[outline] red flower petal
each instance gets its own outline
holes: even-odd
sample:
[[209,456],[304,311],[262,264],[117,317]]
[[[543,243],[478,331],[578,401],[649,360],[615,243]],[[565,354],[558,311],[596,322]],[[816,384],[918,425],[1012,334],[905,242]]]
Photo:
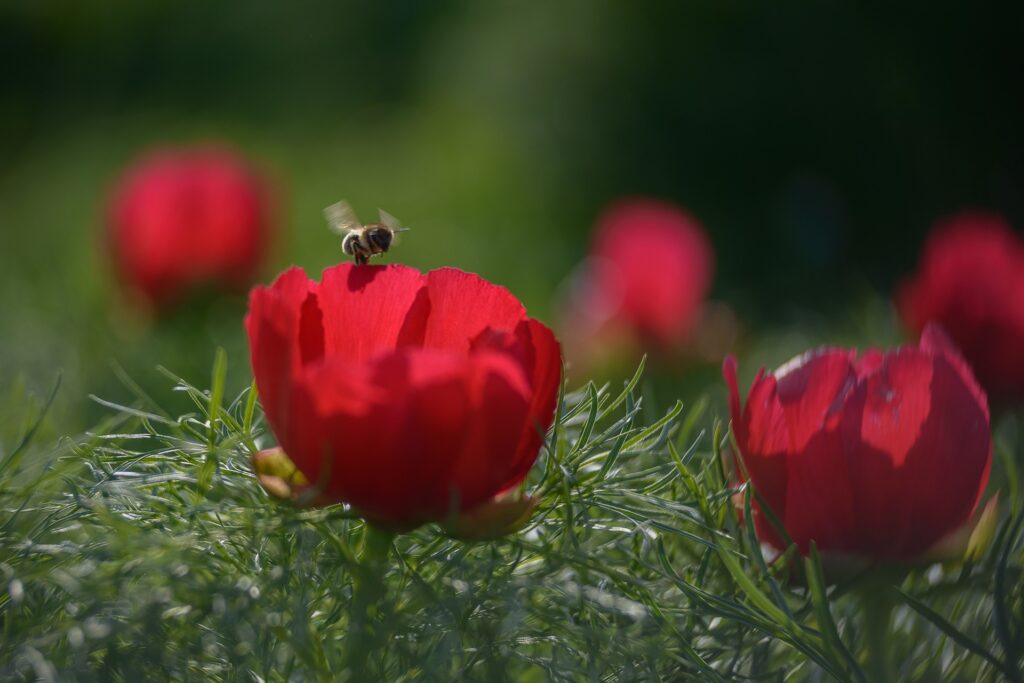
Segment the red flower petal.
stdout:
[[441,348],[456,351],[467,351],[478,336],[488,329],[513,331],[520,322],[526,319],[526,313],[521,303],[504,288],[490,283],[476,275],[452,268],[444,268],[429,272],[426,278],[429,292],[430,312],[422,342],[425,348]]
[[[853,503],[846,481],[848,475],[842,440],[838,431],[838,421],[848,394],[856,384],[855,352],[837,349],[821,348],[804,354],[780,369],[775,375],[777,400],[789,435],[788,455],[785,459],[785,505],[778,512],[787,530],[805,553],[807,549],[807,539],[814,538],[823,547],[832,546],[847,535],[855,523]],[[776,472],[772,472],[775,481],[783,478]],[[821,489],[829,490],[828,496],[820,496]],[[774,467],[780,467],[782,458],[778,458]]]
[[381,358],[367,367],[334,361],[309,370],[300,386],[301,398],[291,419],[304,424],[294,442],[284,445],[298,467],[313,483],[323,480],[329,497],[349,502],[373,519],[432,520],[484,502],[498,490],[514,461],[514,451],[528,406],[529,390],[521,367],[504,354],[484,353],[468,359],[432,350],[408,349]]
[[501,492],[520,464],[516,461],[518,445],[529,415],[531,391],[521,365],[506,354],[491,352],[474,354],[470,383],[475,415],[469,427],[469,437],[454,467],[452,479],[455,484],[460,509],[470,509],[492,497],[495,491]]
[[554,419],[562,372],[561,348],[552,331],[543,324],[531,319],[519,324],[517,334],[525,348],[530,350],[530,358],[526,366],[532,388],[532,396],[513,464],[500,489],[500,493],[520,484],[534,464],[546,433]]
[[907,347],[896,351],[886,356],[882,366],[863,381],[863,404],[857,441],[884,453],[895,467],[900,467],[904,462],[910,450],[922,435],[922,426],[932,411],[932,393],[931,388],[933,364],[931,357],[914,348]]
[[325,270],[319,290],[319,298],[324,328],[326,353],[356,362],[368,359],[401,346],[421,343],[424,327],[430,308],[427,298],[425,277],[418,271],[401,265],[377,266],[357,266],[348,263]]
[[762,370],[755,379],[750,391],[741,422],[744,436],[740,448],[747,447],[753,454],[768,455],[788,451],[791,441],[784,411],[778,397],[776,377],[769,375],[765,375]]
[[465,359],[411,349],[384,356],[368,364],[354,364],[341,359],[331,359],[307,369],[296,384],[293,418],[298,424],[291,441],[281,444],[310,482],[323,488],[327,498],[349,502],[371,517],[382,519],[418,520],[429,506],[422,496],[436,493],[436,481],[443,480],[453,449],[460,449],[470,412],[465,383]]
[[858,444],[850,464],[851,488],[856,492],[859,523],[858,545],[847,549],[889,557],[913,557],[923,552],[946,533],[963,523],[972,511],[985,484],[990,451],[987,413],[964,384],[958,372],[944,357],[934,357],[912,348],[888,356],[885,367],[867,382],[851,399],[843,429],[848,443]]
[[944,357],[935,357],[931,389],[932,410],[921,430],[921,436],[905,459],[901,474],[906,486],[903,499],[905,505],[914,510],[928,510],[929,514],[906,515],[914,521],[909,537],[914,541],[901,548],[903,554],[913,555],[924,551],[951,529],[965,522],[975,508],[987,482],[991,458],[991,440],[987,408],[972,391],[966,390],[961,372]]
[[925,327],[920,340],[920,348],[924,351],[945,359],[957,372],[968,389],[975,397],[985,416],[986,421],[990,419],[988,400],[967,363],[948,335],[937,324],[929,323]]
[[807,353],[791,362],[775,373],[778,399],[785,415],[789,427],[791,448],[796,451],[802,450],[813,436],[834,418],[847,392],[851,390],[856,380],[853,363],[856,356],[855,352],[824,348]]
[[[741,411],[736,376],[736,361],[730,356],[724,366],[724,373],[732,397],[730,401],[733,412],[733,430],[739,449],[744,468],[761,496],[780,519],[784,519],[787,504],[786,495],[788,473],[785,455],[789,448],[789,437],[784,414],[776,393],[776,381],[774,377],[759,373],[750,390],[745,410]],[[774,532],[765,524],[765,529],[774,539]]]
[[290,378],[301,363],[301,349],[314,354],[315,339],[309,341],[309,335],[303,335],[307,339],[305,347],[300,344],[300,316],[307,298],[313,294],[314,285],[300,268],[291,268],[280,275],[270,287],[257,287],[250,293],[249,311],[244,322],[250,339],[252,367],[262,402],[269,419],[283,432],[287,432],[288,409],[287,405],[290,400]]
[[786,529],[803,553],[808,552],[810,540],[815,540],[820,548],[827,549],[843,548],[858,528],[854,496],[850,482],[850,468],[842,433],[834,427],[815,433],[799,450],[789,453],[785,459],[787,467],[786,486],[786,503],[781,518]]
[[921,430],[932,409],[930,389],[933,368],[930,358],[912,347],[887,355],[879,371],[865,378],[846,403],[842,429],[849,467],[847,475],[851,489],[854,493],[858,527],[833,546],[846,551],[889,556],[912,540],[910,535],[915,509],[907,505],[910,483],[901,476],[901,470],[911,450],[921,437]]

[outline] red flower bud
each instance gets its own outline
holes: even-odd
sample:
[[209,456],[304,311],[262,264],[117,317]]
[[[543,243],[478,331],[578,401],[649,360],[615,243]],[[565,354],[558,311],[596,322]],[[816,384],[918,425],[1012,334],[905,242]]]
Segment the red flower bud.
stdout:
[[321,500],[347,502],[377,524],[395,529],[409,528],[428,521],[450,522],[520,485],[536,459],[554,413],[561,373],[561,348],[549,329],[532,318],[508,291],[473,275],[449,267],[424,274],[404,266],[357,266],[346,264],[326,269],[321,283],[313,282],[297,267],[284,272],[271,286],[254,288],[246,321],[254,374],[266,417],[285,452]]
[[631,336],[650,349],[674,350],[686,342],[698,320],[711,284],[714,268],[714,256],[711,244],[702,226],[692,215],[670,203],[645,199],[622,202],[612,206],[600,217],[590,256],[570,305],[568,328],[585,345],[594,343],[594,335]]
[[[991,459],[988,402],[969,369],[946,336],[935,326],[926,327],[919,347],[903,347],[887,352],[872,349],[859,357],[855,350],[826,348],[805,353],[772,374],[759,373],[741,410],[734,358],[727,358],[723,370],[731,395],[732,427],[745,469],[756,489],[804,554],[813,540],[822,551],[871,559],[915,560],[968,521],[987,482]],[[755,507],[754,516],[760,538],[779,549],[784,545],[765,515]]]
[[128,288],[156,307],[166,307],[196,288],[208,286],[241,290],[251,282],[261,263],[266,249],[270,218],[268,190],[258,173],[230,151],[214,147],[157,150],[141,158],[125,171],[117,183],[111,198],[108,215],[109,241],[115,264],[122,280]]
[[918,273],[899,288],[896,299],[898,308],[906,325],[918,333],[930,321],[939,322],[958,345],[991,398],[996,402],[1024,400],[1024,248],[1024,244],[1000,215],[977,212],[960,214],[939,224],[929,238],[923,252]]

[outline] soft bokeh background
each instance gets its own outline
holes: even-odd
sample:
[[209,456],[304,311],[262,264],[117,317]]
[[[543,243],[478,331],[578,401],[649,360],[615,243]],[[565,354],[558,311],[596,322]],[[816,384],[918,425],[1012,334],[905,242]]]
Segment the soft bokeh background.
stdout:
[[234,385],[248,381],[241,299],[199,304],[161,321],[143,321],[121,307],[98,240],[106,191],[122,167],[151,144],[227,141],[268,170],[280,183],[280,238],[265,277],[294,262],[313,274],[340,259],[338,240],[324,229],[321,208],[345,196],[367,218],[382,206],[414,228],[393,258],[423,268],[456,265],[508,286],[540,317],[552,321],[554,294],[585,253],[593,219],[607,202],[623,195],[644,194],[679,201],[703,220],[719,252],[714,298],[730,302],[747,329],[763,341],[752,357],[774,364],[812,339],[891,341],[898,333],[885,303],[892,283],[913,266],[921,239],[935,218],[966,206],[990,206],[1024,226],[1023,6],[1018,3],[660,3],[569,0],[558,2],[251,2],[242,7],[203,2],[92,3],[23,1],[0,3],[0,389],[20,382],[42,394],[62,369],[65,383],[55,415],[67,431],[89,425],[103,409],[82,400],[87,393],[126,398],[118,367],[144,387],[168,385],[153,367],[160,363],[202,385],[217,344],[228,348]]

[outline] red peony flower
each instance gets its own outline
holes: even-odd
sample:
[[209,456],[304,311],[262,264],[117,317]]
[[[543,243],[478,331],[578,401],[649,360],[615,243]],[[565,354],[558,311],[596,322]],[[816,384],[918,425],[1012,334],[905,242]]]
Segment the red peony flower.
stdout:
[[270,286],[253,289],[246,321],[254,374],[266,416],[283,449],[323,502],[344,501],[381,526],[405,529],[424,522],[450,520],[460,512],[470,516],[521,483],[534,463],[554,413],[561,372],[560,346],[548,327],[528,317],[522,305],[506,290],[469,273],[447,268],[423,274],[405,266],[357,266],[346,264],[326,269],[319,284],[295,267],[285,272]]
[[[926,327],[919,347],[903,347],[887,352],[870,350],[860,357],[855,350],[828,348],[807,352],[773,374],[760,373],[754,381],[745,408],[741,409],[734,358],[725,359],[724,375],[730,390],[733,432],[746,470],[755,487],[803,553],[807,553],[812,539],[822,551],[871,559],[914,560],[966,525],[986,485],[991,461],[988,403],[965,362],[942,332],[935,326]],[[766,517],[755,509],[755,521],[760,538],[779,549],[784,546]]]
[[196,287],[244,288],[254,278],[266,251],[270,219],[268,188],[255,170],[230,151],[215,146],[157,150],[141,158],[126,171],[117,183],[111,199],[108,215],[109,241],[117,269],[125,285],[157,307],[166,307]]
[[699,317],[711,284],[714,267],[713,249],[703,228],[695,218],[681,208],[666,202],[648,199],[640,199],[621,202],[609,208],[599,220],[596,234],[582,282],[571,306],[572,327],[582,336],[624,332],[637,338],[645,346],[671,350],[686,342]]
[[984,213],[963,213],[939,224],[927,241],[917,275],[902,285],[897,294],[897,305],[905,324],[917,333],[931,320],[940,323],[960,347],[980,381],[994,401],[1021,401],[1024,397],[1024,244],[1001,216]]

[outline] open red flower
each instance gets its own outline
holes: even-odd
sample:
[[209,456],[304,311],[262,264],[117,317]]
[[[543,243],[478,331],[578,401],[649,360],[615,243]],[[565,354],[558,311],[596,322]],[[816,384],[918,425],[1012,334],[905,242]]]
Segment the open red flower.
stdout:
[[1024,244],[1000,215],[976,212],[957,215],[938,225],[926,243],[917,275],[902,285],[897,294],[897,306],[906,325],[918,333],[930,321],[939,322],[959,346],[993,401],[1024,401],[1024,248]]
[[[919,347],[903,347],[887,352],[871,349],[860,357],[855,350],[828,348],[807,352],[772,374],[759,373],[750,390],[745,408],[741,408],[734,358],[727,358],[723,371],[730,391],[733,431],[747,472],[757,490],[804,554],[813,540],[822,551],[873,559],[914,560],[965,525],[975,508],[987,481],[991,460],[988,401],[954,346],[936,326],[925,328]],[[767,518],[755,508],[755,521],[760,538],[779,549],[784,546]]]
[[283,449],[323,501],[344,501],[380,525],[399,529],[470,513],[520,484],[534,463],[554,413],[561,372],[561,348],[548,327],[528,317],[521,303],[503,288],[451,267],[425,273],[403,266],[356,266],[345,264],[324,270],[322,283],[313,282],[297,267],[284,272],[271,286],[253,289],[246,321],[254,374],[266,416]]
[[624,333],[635,337],[644,346],[670,350],[685,343],[696,323],[711,285],[714,268],[713,250],[704,229],[693,216],[673,204],[651,199],[635,199],[621,202],[612,206],[601,216],[584,273],[571,305],[570,326],[582,337]]
[[131,290],[156,307],[165,307],[198,287],[242,289],[252,281],[265,255],[270,219],[268,187],[256,171],[234,153],[220,147],[164,148],[143,156],[124,172],[114,188],[108,211],[109,244],[122,281]]

